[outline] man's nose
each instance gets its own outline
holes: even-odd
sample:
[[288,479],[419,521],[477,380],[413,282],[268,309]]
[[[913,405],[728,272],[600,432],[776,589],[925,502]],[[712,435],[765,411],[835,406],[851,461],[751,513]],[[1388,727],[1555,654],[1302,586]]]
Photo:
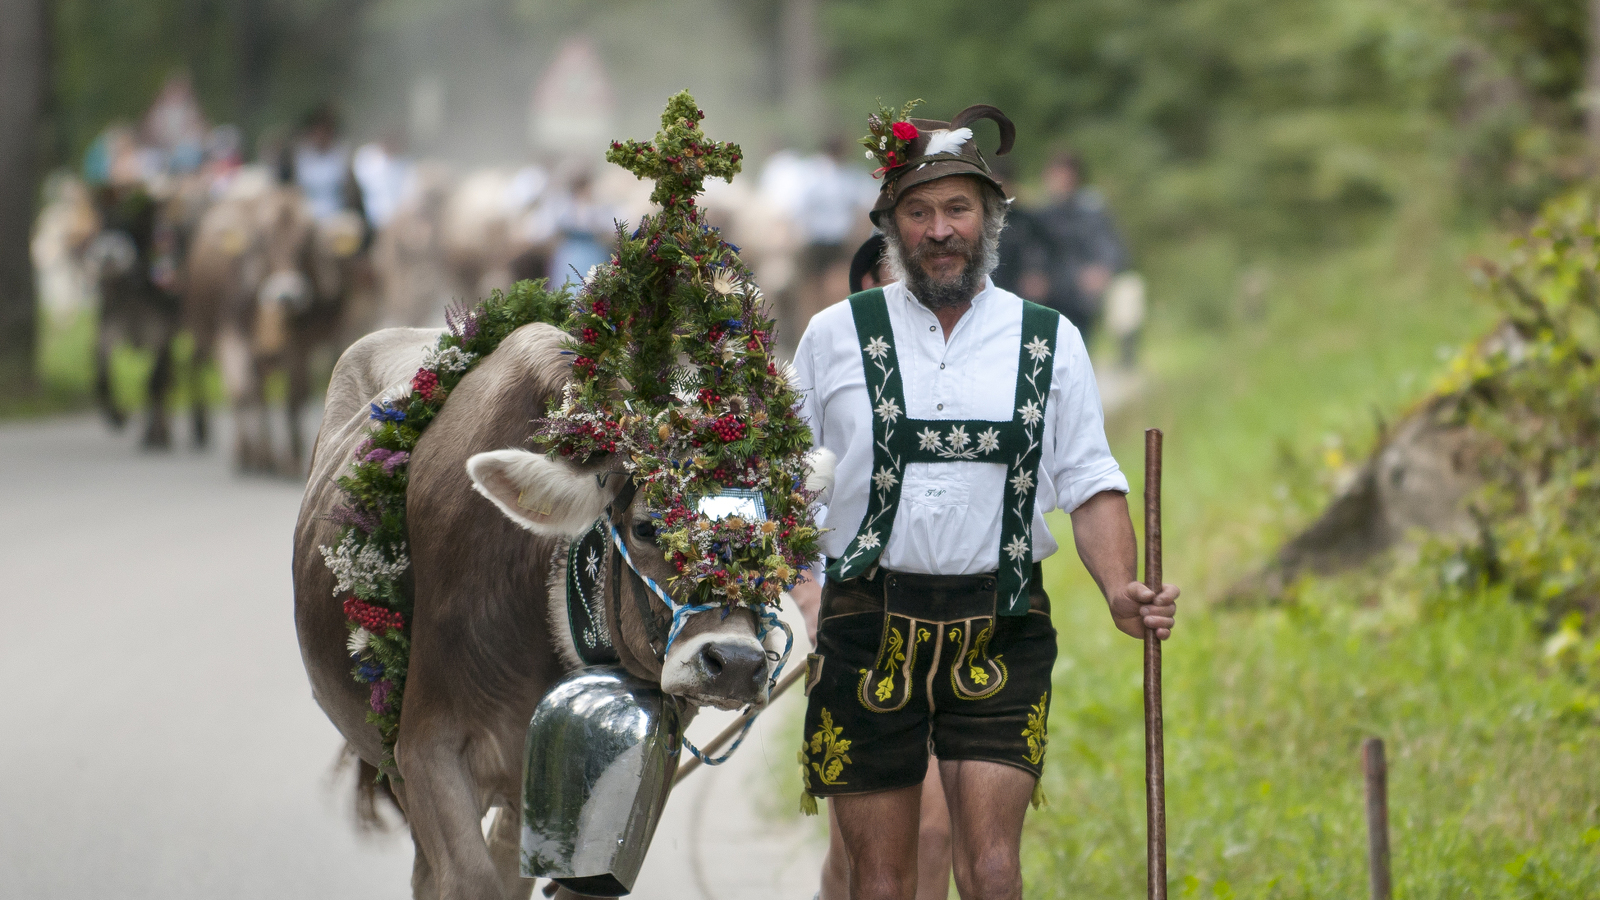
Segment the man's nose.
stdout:
[[943,240],[954,233],[952,221],[942,213],[934,213],[927,233],[930,238],[936,240]]

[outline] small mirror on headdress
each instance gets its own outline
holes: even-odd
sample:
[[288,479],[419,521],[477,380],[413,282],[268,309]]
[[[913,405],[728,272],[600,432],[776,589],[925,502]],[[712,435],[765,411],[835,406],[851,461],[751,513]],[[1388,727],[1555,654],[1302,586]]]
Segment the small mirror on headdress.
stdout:
[[732,516],[737,516],[750,522],[765,521],[767,517],[764,498],[761,492],[755,490],[730,488],[701,498],[698,503],[698,512],[714,522]]

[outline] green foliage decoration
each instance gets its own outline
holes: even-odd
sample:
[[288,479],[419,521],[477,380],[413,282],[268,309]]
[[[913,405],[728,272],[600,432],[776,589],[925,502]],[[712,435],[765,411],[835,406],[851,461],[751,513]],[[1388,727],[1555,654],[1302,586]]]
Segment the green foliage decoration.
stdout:
[[369,432],[355,450],[349,469],[337,481],[344,497],[330,517],[342,525],[337,542],[320,549],[337,580],[336,595],[344,595],[353,677],[371,689],[367,721],[379,730],[386,753],[381,769],[392,774],[392,751],[397,735],[408,667],[413,600],[407,551],[406,493],[410,455],[452,391],[474,364],[494,351],[513,330],[533,322],[561,323],[573,296],[566,287],[551,293],[542,280],[518,282],[507,294],[497,291],[472,309],[451,310],[448,328],[425,358],[405,396],[371,404]]
[[[804,485],[811,433],[798,416],[799,398],[773,354],[773,320],[764,313],[761,294],[737,250],[708,225],[695,202],[707,177],[730,179],[740,171],[741,153],[736,145],[710,140],[699,128],[704,115],[686,91],[670,97],[654,142],[613,142],[606,159],[657,183],[651,197],[661,208],[631,231],[619,227],[616,257],[590,273],[569,312],[574,344],[573,378],[536,435],[552,452],[583,463],[612,453],[635,478],[643,505],[658,522],[657,539],[677,572],[672,580],[681,595],[695,603],[774,604],[817,553],[811,494]],[[697,512],[698,499],[727,489],[759,491],[768,517],[761,522],[733,516],[714,521]]]

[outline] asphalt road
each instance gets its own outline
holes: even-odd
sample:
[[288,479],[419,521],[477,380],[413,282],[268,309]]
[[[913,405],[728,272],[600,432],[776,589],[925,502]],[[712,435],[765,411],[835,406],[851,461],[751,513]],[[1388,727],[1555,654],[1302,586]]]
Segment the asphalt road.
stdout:
[[[296,482],[234,477],[223,453],[141,454],[132,435],[112,435],[94,418],[0,425],[0,834],[0,898],[367,898],[407,898],[412,848],[404,833],[359,836],[349,811],[350,773],[336,779],[331,770],[341,742],[310,696],[293,631],[290,574],[291,534],[302,491]],[[821,855],[820,830],[771,813],[793,808],[799,790],[794,745],[799,697],[792,697],[763,720],[728,766],[699,771],[673,795],[633,897],[652,899],[811,898]],[[727,719],[705,716],[690,732],[704,740]]]

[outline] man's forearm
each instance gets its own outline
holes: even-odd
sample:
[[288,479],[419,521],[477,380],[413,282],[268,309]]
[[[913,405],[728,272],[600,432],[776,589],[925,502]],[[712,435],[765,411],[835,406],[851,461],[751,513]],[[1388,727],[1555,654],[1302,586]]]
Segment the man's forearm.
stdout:
[[1071,513],[1075,545],[1081,560],[1109,601],[1113,593],[1137,578],[1137,543],[1124,493],[1115,491],[1103,491],[1090,498]]

